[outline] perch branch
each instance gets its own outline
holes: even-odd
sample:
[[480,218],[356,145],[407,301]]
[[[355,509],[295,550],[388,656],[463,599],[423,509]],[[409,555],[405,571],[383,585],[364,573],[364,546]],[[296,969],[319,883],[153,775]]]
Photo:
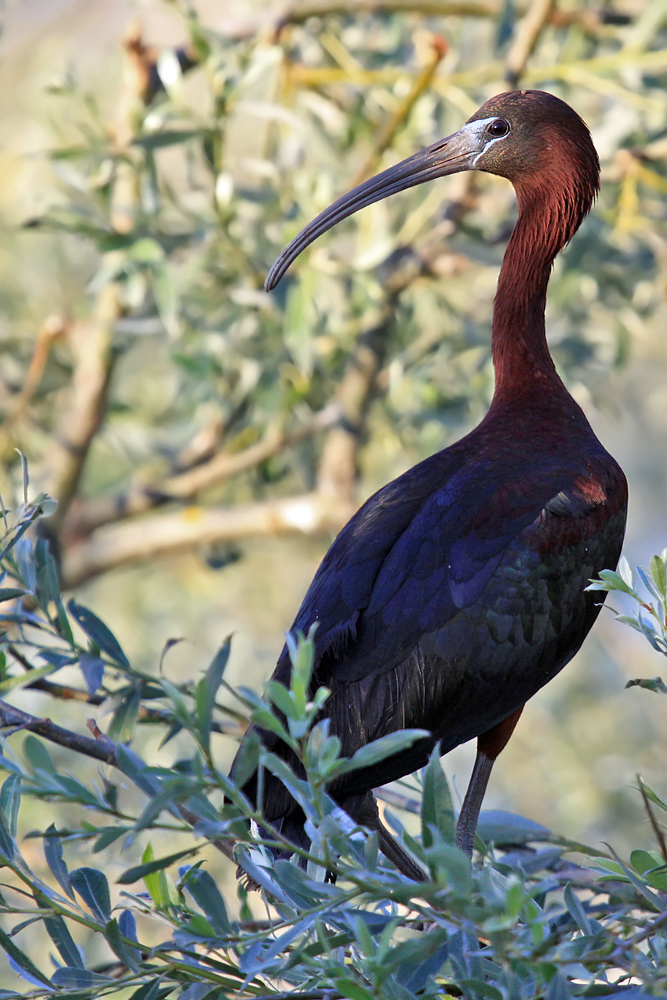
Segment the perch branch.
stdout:
[[174,554],[197,546],[257,537],[267,537],[292,534],[314,536],[338,531],[353,510],[317,492],[281,499],[262,502],[221,510],[190,507],[181,511],[158,514],[133,522],[109,526],[97,532],[90,539],[68,548],[63,556],[63,586],[67,589],[104,572],[136,561]]
[[553,10],[555,0],[533,0],[523,18],[518,24],[515,35],[506,57],[505,79],[512,88],[517,87],[526,65],[527,61],[534,49],[538,39]]
[[401,102],[376,135],[371,153],[350,184],[350,190],[364,181],[376,170],[381,156],[391,144],[398,131],[407,120],[414,106],[419,99],[430,87],[437,69],[447,50],[447,43],[440,35],[428,34],[428,55],[426,63],[414,80],[409,92]]
[[218,453],[206,462],[152,484],[136,483],[125,493],[89,501],[73,512],[67,526],[68,536],[75,538],[89,534],[96,529],[119,520],[147,512],[168,501],[188,501],[194,499],[198,494],[219,484],[225,480],[253,468],[282,451],[330,427],[340,419],[340,409],[333,403],[314,415],[300,426],[290,431],[277,430],[269,432],[265,438],[237,453]]
[[115,752],[112,754],[95,740],[77,734],[57,725],[47,718],[38,718],[7,704],[4,700],[0,699],[0,728],[22,729],[40,736],[52,743],[68,748],[76,752],[93,758],[108,764],[115,765]]

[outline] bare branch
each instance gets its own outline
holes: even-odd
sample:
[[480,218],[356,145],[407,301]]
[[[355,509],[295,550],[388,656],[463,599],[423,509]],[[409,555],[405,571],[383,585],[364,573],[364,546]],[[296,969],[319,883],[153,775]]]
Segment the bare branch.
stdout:
[[111,765],[115,765],[115,750],[112,754],[108,748],[104,748],[95,740],[77,734],[59,726],[47,719],[40,719],[7,704],[4,700],[0,699],[0,728],[22,729],[36,734],[51,742]]
[[72,587],[111,569],[133,562],[172,554],[198,546],[250,538],[293,534],[311,536],[325,535],[338,530],[353,513],[353,505],[342,504],[339,499],[316,492],[282,499],[262,502],[221,510],[192,507],[180,511],[154,515],[128,524],[124,523],[102,529],[89,539],[77,545],[70,546],[63,556],[62,577],[64,588]]
[[519,23],[514,38],[506,57],[506,63],[505,78],[512,87],[516,87],[524,71],[528,59],[534,49],[540,34],[550,17],[554,6],[554,0],[533,0],[523,18]]
[[73,325],[69,333],[68,340],[74,359],[75,366],[73,376],[71,402],[54,432],[48,456],[51,473],[50,491],[59,502],[59,508],[49,522],[49,533],[58,534],[68,509],[76,493],[90,446],[102,423],[110,379],[115,357],[113,346],[113,326],[121,311],[118,286],[113,283],[106,286],[99,295],[91,320]]
[[350,184],[350,188],[355,187],[369,177],[377,168],[380,157],[392,143],[399,129],[407,120],[414,106],[419,99],[430,87],[437,69],[447,50],[447,44],[442,36],[428,33],[428,51],[425,64],[415,79],[409,92],[382,127],[376,136],[371,153]]
[[638,775],[638,785],[646,811],[665,863],[667,863],[667,843],[664,831],[657,819],[653,810],[641,776]]
[[[218,24],[218,30],[226,36],[239,39],[251,37],[262,31],[272,30],[276,33],[288,25],[304,23],[309,17],[317,17],[391,13],[405,13],[442,17],[460,16],[496,19],[502,14],[504,8],[502,0],[297,0],[272,10],[260,10],[255,14],[238,17],[224,17]],[[552,9],[548,21],[560,27],[567,27],[572,24],[579,24],[588,32],[596,32],[609,16],[609,11],[603,6],[596,10],[579,6],[566,10]],[[517,7],[520,14],[525,12],[529,5],[520,2]],[[620,15],[614,12],[615,19],[630,20],[629,16]]]
[[215,486],[229,478],[251,469],[284,450],[330,427],[340,419],[340,408],[332,403],[293,430],[273,430],[262,440],[235,454],[224,452],[216,454],[208,461],[152,484],[138,483],[132,486],[128,492],[114,496],[106,496],[87,502],[72,512],[67,524],[67,534],[74,538],[89,534],[97,528],[134,515],[145,513],[166,502],[192,500],[200,493]]

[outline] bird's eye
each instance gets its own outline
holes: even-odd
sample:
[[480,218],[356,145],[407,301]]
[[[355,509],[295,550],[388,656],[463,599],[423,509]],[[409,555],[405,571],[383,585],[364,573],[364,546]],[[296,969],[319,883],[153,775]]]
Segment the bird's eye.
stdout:
[[505,137],[510,131],[510,125],[505,119],[496,119],[488,125],[486,130],[487,134],[495,138]]

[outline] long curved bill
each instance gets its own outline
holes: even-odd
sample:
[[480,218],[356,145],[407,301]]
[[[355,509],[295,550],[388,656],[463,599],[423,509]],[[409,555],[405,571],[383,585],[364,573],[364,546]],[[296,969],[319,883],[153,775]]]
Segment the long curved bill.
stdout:
[[265,288],[268,292],[275,287],[296,257],[317,238],[336,224],[359,210],[391,195],[435,178],[475,168],[475,162],[480,152],[479,132],[474,123],[469,123],[458,132],[437,142],[368,180],[341,197],[306,226],[278,257],[270,270],[265,283]]

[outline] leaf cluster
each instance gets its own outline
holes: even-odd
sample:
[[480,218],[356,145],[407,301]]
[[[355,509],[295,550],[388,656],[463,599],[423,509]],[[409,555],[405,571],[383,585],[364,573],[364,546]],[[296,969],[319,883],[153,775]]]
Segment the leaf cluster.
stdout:
[[[313,634],[288,638],[293,670],[289,689],[270,682],[262,698],[246,687],[235,694],[250,722],[272,728],[293,750],[303,769],[300,773],[249,738],[236,783],[216,765],[214,748],[233,712],[222,703],[229,640],[195,685],[178,685],[135,672],[110,630],[95,614],[40,583],[50,556],[43,544],[19,529],[46,501],[6,514],[3,569],[13,584],[2,615],[5,680],[44,683],[52,674],[78,663],[89,696],[132,688],[140,712],[114,711],[108,735],[95,731],[108,768],[101,785],[76,776],[75,755],[91,751],[75,733],[48,726],[0,701],[5,733],[0,765],[7,775],[0,791],[0,944],[12,969],[26,983],[22,994],[6,987],[0,996],[61,996],[84,1000],[118,994],[138,1000],[170,996],[196,1000],[234,995],[399,1000],[448,996],[491,1000],[659,995],[667,986],[667,859],[660,852],[634,851],[628,861],[562,839],[526,819],[503,813],[483,813],[478,835],[479,862],[473,866],[454,844],[454,806],[436,753],[405,800],[406,809],[418,809],[421,828],[411,831],[387,809],[385,819],[423,868],[427,879],[418,885],[393,869],[380,852],[377,834],[355,825],[326,793],[332,776],[381,760],[424,734],[418,730],[392,734],[342,760],[338,741],[317,716],[329,693],[323,688],[308,700],[313,657]],[[304,808],[311,845],[287,858],[290,846],[239,790],[249,769],[271,770]],[[170,766],[152,762],[131,746],[141,719],[160,729],[165,744],[179,731],[187,740],[188,751]],[[235,898],[212,873],[211,847],[233,859],[259,888],[267,908],[263,920],[253,915],[243,882],[237,883]],[[25,833],[20,806],[25,798],[66,804],[70,820],[66,828],[49,823]],[[140,855],[110,883],[105,859],[120,845],[123,855]],[[153,842],[164,830],[180,837],[183,848],[158,855]],[[44,740],[64,746],[74,763],[58,767]],[[644,785],[641,792],[658,814],[667,813],[667,803]],[[36,838],[42,843],[43,865],[23,846]],[[70,864],[86,848],[88,863]],[[90,658],[101,664],[93,682]],[[50,944],[37,945],[39,927]],[[17,734],[28,729],[19,750]]]

